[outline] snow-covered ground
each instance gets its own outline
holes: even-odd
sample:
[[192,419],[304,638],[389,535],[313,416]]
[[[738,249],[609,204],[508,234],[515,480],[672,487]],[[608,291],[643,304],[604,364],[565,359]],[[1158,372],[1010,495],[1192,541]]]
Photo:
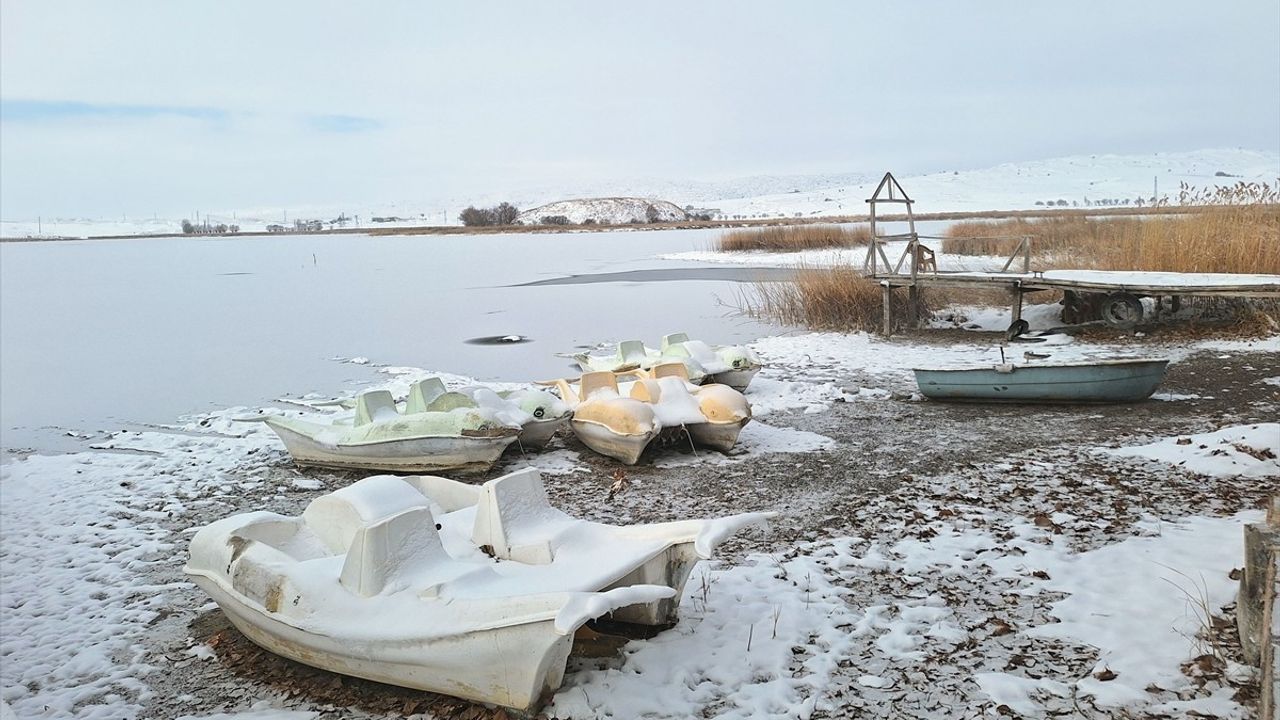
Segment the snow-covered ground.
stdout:
[[[1249,670],[1226,660],[1197,675],[1184,664],[1203,654],[1201,607],[1216,615],[1234,594],[1228,572],[1240,562],[1240,525],[1258,518],[1238,505],[1263,482],[1277,482],[1278,425],[1252,424],[1100,451],[1068,444],[1050,452],[1011,454],[914,478],[889,495],[852,495],[828,510],[858,529],[790,544],[757,537],[755,552],[698,568],[685,591],[683,620],[671,631],[627,645],[624,661],[585,662],[574,668],[546,711],[554,717],[830,717],[854,714],[938,717],[968,707],[1035,717],[1087,707],[1093,715],[1199,712],[1219,717],[1247,717],[1232,688],[1249,681]],[[253,497],[256,506],[291,504],[351,478],[289,470],[277,438],[259,424],[235,421],[257,407],[209,411],[154,430],[115,432],[89,450],[65,455],[35,455],[7,464],[0,475],[2,547],[0,696],[22,717],[128,718],[146,716],[165,683],[197,666],[216,673],[220,656],[193,636],[179,652],[158,650],[154,628],[172,613],[194,615],[190,586],[178,573],[195,518],[223,515]],[[747,392],[758,416],[731,455],[667,450],[655,460],[657,474],[701,474],[725,464],[750,470],[832,452],[838,443],[818,432],[791,427],[797,416],[821,418],[838,403],[915,404],[909,370],[916,365],[996,362],[992,347],[891,341],[860,334],[806,333],[760,339],[752,348],[769,363]],[[253,685],[240,703],[189,695],[190,717],[225,718],[214,711],[246,711],[238,718],[302,720],[327,706]],[[1216,341],[1144,349],[1177,361],[1208,353],[1244,363],[1280,352],[1280,337],[1259,341]],[[532,464],[570,485],[595,472],[579,446],[561,442],[548,453],[511,461],[505,470]],[[1046,349],[1055,361],[1129,349],[1067,339]],[[427,370],[380,367],[374,384],[401,393]],[[278,411],[293,412],[321,395],[295,399]],[[1197,479],[1217,475],[1223,500]],[[450,385],[472,380],[449,374]]]
[[[940,212],[1036,209],[1052,202],[1055,207],[1108,207],[1149,201],[1154,192],[1176,204],[1180,182],[1199,187],[1233,184],[1240,181],[1275,183],[1280,176],[1280,154],[1239,149],[1214,149],[1145,155],[1086,155],[1012,163],[981,169],[958,169],[897,178],[916,201],[916,212]],[[386,227],[458,224],[457,214],[467,205],[488,206],[504,200],[526,209],[569,198],[631,196],[655,198],[716,211],[724,218],[803,217],[865,214],[868,198],[886,168],[851,174],[796,176],[765,176],[716,182],[639,180],[572,188],[527,188],[484,197],[389,203],[353,203],[348,206],[223,210],[185,218],[238,225],[245,231],[262,231],[270,224],[290,225],[295,219],[333,220],[345,215],[352,220],[346,227]],[[182,216],[146,218],[6,217],[0,220],[0,237],[79,237],[180,232]]]
[[[1196,187],[1233,184],[1240,181],[1275,183],[1280,176],[1280,154],[1233,149],[1222,149],[1135,156],[1105,155],[1074,156],[1019,163],[1008,163],[989,168],[947,171],[897,178],[915,202],[916,213],[1035,209],[1053,203],[1054,207],[1088,207],[1133,206],[1140,197],[1146,205],[1155,192],[1177,204],[1180,182]],[[877,176],[865,182],[808,191],[738,199],[721,203],[722,212],[731,216],[756,217],[835,215],[865,215],[867,200],[881,178]]]

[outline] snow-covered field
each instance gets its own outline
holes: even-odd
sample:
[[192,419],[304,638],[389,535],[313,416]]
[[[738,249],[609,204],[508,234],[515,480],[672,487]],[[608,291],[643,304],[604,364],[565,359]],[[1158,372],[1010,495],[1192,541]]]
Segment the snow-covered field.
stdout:
[[[546,709],[553,717],[840,717],[844,716],[967,717],[991,712],[1037,717],[1076,710],[1091,716],[1195,712],[1218,717],[1248,717],[1233,694],[1252,680],[1249,669],[1229,659],[1201,671],[1184,667],[1210,645],[1198,607],[1217,614],[1234,599],[1228,572],[1240,562],[1240,526],[1259,517],[1239,504],[1279,483],[1280,425],[1254,423],[1102,450],[1070,445],[1002,456],[917,477],[887,494],[852,493],[833,508],[835,529],[797,543],[756,536],[738,556],[698,568],[685,594],[681,624],[651,640],[630,642],[623,661],[580,661]],[[285,691],[217,670],[225,660],[181,620],[213,611],[178,573],[194,523],[241,508],[293,506],[350,478],[291,470],[275,437],[259,424],[233,421],[256,408],[239,407],[190,416],[162,429],[113,433],[89,450],[65,455],[36,455],[4,465],[0,488],[3,636],[0,695],[22,717],[159,718],[176,706],[204,718],[382,717],[379,713],[310,700],[306,687]],[[747,392],[758,414],[732,455],[669,451],[656,459],[653,478],[736,468],[752,472],[838,452],[842,441],[793,425],[852,407],[916,406],[908,370],[918,364],[993,362],[992,347],[888,341],[865,335],[807,333],[763,338],[752,346],[770,364]],[[504,471],[533,463],[563,488],[582,487],[601,470],[579,445],[562,440],[548,455],[510,460]],[[1176,362],[1209,355],[1244,364],[1275,360],[1280,338],[1146,348]],[[1057,360],[1132,350],[1069,340],[1046,349]],[[427,370],[379,368],[375,384],[400,393]],[[1260,391],[1275,409],[1280,391]],[[1192,413],[1182,425],[1204,426]],[[212,674],[219,690],[202,689]]]
[[[1275,183],[1280,176],[1280,154],[1239,149],[1214,149],[1149,155],[1089,155],[1010,163],[989,168],[947,170],[921,175],[902,174],[898,179],[916,201],[916,212],[942,212],[1034,209],[1045,206],[1088,207],[1133,206],[1140,197],[1146,204],[1155,192],[1176,204],[1180,182],[1199,187],[1233,184],[1240,181]],[[517,189],[487,197],[439,199],[425,202],[354,203],[346,207],[307,207],[227,210],[201,215],[212,223],[238,224],[244,231],[262,231],[270,224],[290,225],[294,219],[332,220],[344,215],[353,221],[344,227],[392,227],[459,224],[458,214],[466,205],[486,206],[508,200],[524,210],[570,198],[625,196],[650,197],[717,211],[721,218],[803,217],[865,214],[867,199],[884,172],[892,167],[849,174],[747,178],[715,182],[673,182],[641,181],[609,184],[596,187]],[[0,220],[0,237],[79,237],[180,232],[181,216],[147,218],[7,217]]]

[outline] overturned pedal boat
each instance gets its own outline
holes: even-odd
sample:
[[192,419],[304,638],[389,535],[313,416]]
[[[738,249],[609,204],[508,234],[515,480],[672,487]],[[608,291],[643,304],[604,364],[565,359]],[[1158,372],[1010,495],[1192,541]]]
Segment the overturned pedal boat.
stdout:
[[1141,401],[1151,396],[1162,382],[1169,360],[1157,359],[1122,359],[1081,363],[1045,365],[1022,365],[1004,364],[984,368],[962,369],[914,369],[920,393],[931,399],[949,401],[1042,403],[1120,403]]
[[[575,411],[569,424],[579,439],[592,450],[630,465],[635,464],[645,449],[662,435],[687,437],[692,444],[726,452],[733,448],[742,429],[751,420],[751,408],[742,393],[721,384],[698,386],[688,382],[684,364],[669,363],[656,366],[647,374],[600,372],[586,373],[576,382],[563,379],[554,382],[562,397]],[[633,377],[634,381],[619,383],[620,378]]]
[[437,398],[420,411],[411,404],[410,411],[402,414],[389,391],[377,390],[363,393],[356,398],[353,418],[338,418],[325,423],[280,415],[267,415],[260,418],[279,435],[295,462],[300,465],[413,473],[447,471],[484,473],[496,462],[506,448],[517,440],[523,429],[519,422],[467,399],[455,397]]
[[772,513],[755,513],[714,520],[617,527],[574,519],[551,507],[536,471],[526,470],[476,487],[436,477],[373,476],[312,501],[299,518],[258,511],[234,516],[202,528],[193,538],[186,573],[214,599],[234,625],[253,642],[274,653],[316,667],[373,680],[532,711],[541,697],[560,686],[575,631],[590,619],[612,613],[625,621],[664,624],[674,619],[678,595],[694,563],[743,526],[762,521]]

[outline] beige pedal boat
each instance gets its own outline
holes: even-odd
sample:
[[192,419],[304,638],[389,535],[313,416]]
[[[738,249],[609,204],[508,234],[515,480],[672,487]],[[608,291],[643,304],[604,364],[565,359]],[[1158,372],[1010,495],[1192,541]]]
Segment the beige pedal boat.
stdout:
[[620,342],[615,352],[608,355],[575,354],[571,356],[584,372],[604,371],[623,372],[634,370],[648,371],[660,364],[679,362],[685,366],[690,381],[696,384],[725,384],[742,393],[762,366],[760,359],[746,346],[714,346],[699,340],[691,340],[686,333],[673,333],[664,336],[659,349],[648,348],[639,339]]
[[592,450],[630,465],[636,464],[647,446],[664,435],[669,438],[682,437],[694,445],[726,452],[733,448],[742,429],[751,419],[750,405],[741,393],[725,385],[693,385],[688,379],[685,366],[680,363],[664,363],[645,371],[635,370],[617,374],[605,371],[585,373],[576,381],[562,379],[553,382],[563,400],[574,409],[570,425],[577,437]]

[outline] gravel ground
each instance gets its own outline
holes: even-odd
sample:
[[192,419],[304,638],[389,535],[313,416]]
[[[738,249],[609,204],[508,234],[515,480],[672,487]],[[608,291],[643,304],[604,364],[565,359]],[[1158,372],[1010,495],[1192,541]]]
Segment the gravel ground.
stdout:
[[[881,545],[938,531],[939,523],[980,522],[998,533],[1015,519],[1068,511],[1082,522],[1051,529],[1085,550],[1128,537],[1140,516],[1222,515],[1257,506],[1280,487],[1278,478],[1212,480],[1136,461],[1098,456],[1089,448],[1139,443],[1149,438],[1211,430],[1223,425],[1271,421],[1280,415],[1280,387],[1259,382],[1280,375],[1280,353],[1234,354],[1225,360],[1209,352],[1173,365],[1160,394],[1196,395],[1200,398],[1121,406],[1043,407],[945,404],[912,400],[899,390],[892,399],[839,401],[825,413],[770,414],[766,422],[823,434],[838,441],[829,451],[657,469],[649,459],[626,471],[627,489],[610,497],[617,464],[587,452],[571,436],[555,441],[570,450],[583,450],[579,463],[589,471],[546,478],[551,500],[575,516],[624,524],[768,509],[782,512],[769,531],[753,530],[726,544],[720,554],[731,561],[753,551],[821,553],[822,545],[853,537]],[[934,640],[926,649],[928,662],[901,665],[880,655],[870,637],[860,654],[847,658],[816,715],[820,717],[975,717],[1002,710],[988,702],[970,676],[989,669],[1072,681],[1089,673],[1097,654],[1090,648],[1026,638],[1016,628],[1048,622],[1052,594],[1018,595],[1018,580],[925,574],[921,586],[904,584],[896,573],[852,572],[832,564],[829,579],[853,591],[852,597],[906,599],[923,590],[944,596],[969,637],[961,642]],[[322,718],[401,717],[416,713],[445,718],[501,717],[503,713],[460,701],[330,674],[273,656],[246,642],[197,589],[172,590],[172,604],[152,623],[151,655],[166,664],[145,717],[164,718],[237,709],[268,697],[274,705],[321,711]],[[255,470],[261,489],[232,495],[211,490],[205,506],[195,502],[171,529],[182,546],[191,528],[238,511],[265,509],[296,515],[312,497],[357,480],[359,474],[296,470],[281,450],[245,459],[244,472]],[[1238,659],[1225,624],[1230,610],[1215,627],[1220,658],[1198,670],[1204,694],[1229,684],[1247,704],[1256,694],[1256,679],[1224,679],[1225,659]],[[1052,716],[1124,717],[1073,698],[1049,698],[1044,710]],[[184,554],[148,570],[156,584],[180,580]],[[857,679],[870,674],[894,678],[890,688],[866,688]],[[852,388],[877,385],[856,373],[834,378]],[[324,487],[300,491],[290,483],[304,474]],[[213,657],[199,657],[198,644],[213,647]],[[938,333],[930,341],[947,342],[947,333]],[[688,452],[668,448],[662,458]]]

